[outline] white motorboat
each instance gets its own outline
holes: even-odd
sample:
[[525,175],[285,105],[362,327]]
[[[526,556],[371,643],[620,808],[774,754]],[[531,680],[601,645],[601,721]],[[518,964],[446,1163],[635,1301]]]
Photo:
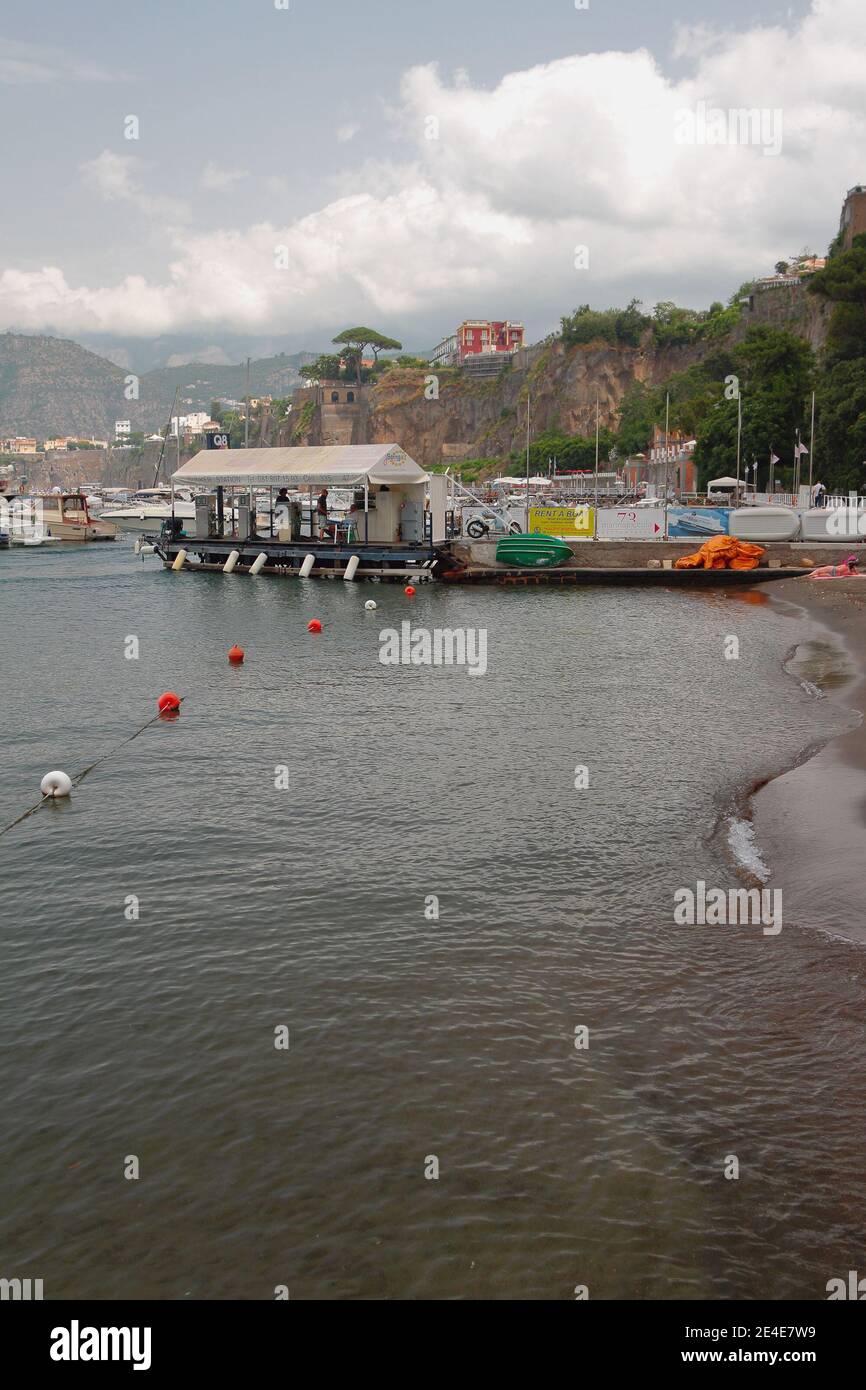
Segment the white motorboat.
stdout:
[[195,504],[190,491],[176,491],[173,508],[171,487],[156,487],[137,491],[122,505],[109,504],[98,513],[102,519],[115,523],[122,531],[159,532],[163,522],[174,516],[185,524],[195,522]]
[[10,503],[10,535],[15,544],[20,536],[22,544],[38,544],[45,540],[81,542],[112,541],[117,538],[118,528],[110,522],[92,515],[84,495],[79,493],[52,492],[29,497],[17,496]]

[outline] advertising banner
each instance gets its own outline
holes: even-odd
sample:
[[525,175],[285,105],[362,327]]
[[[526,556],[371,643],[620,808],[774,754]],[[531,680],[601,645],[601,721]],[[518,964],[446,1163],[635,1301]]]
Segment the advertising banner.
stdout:
[[600,539],[662,539],[664,535],[664,508],[605,507],[599,509],[597,529],[597,534]]
[[670,508],[668,515],[668,534],[671,539],[691,539],[706,540],[716,536],[728,534],[730,508],[699,507],[694,509],[680,508]]
[[529,506],[529,532],[565,539],[591,539],[593,534],[593,508],[581,504],[576,506]]

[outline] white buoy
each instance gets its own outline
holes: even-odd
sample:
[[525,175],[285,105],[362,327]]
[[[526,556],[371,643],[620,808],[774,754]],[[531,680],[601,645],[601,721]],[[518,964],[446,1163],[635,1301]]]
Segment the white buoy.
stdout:
[[72,788],[72,781],[66,773],[58,769],[45,774],[40,784],[40,788],[44,796],[57,797],[65,797],[70,795]]
[[312,554],[307,554],[305,557],[300,570],[300,576],[305,578],[309,576],[314,566],[316,557]]
[[370,599],[365,602],[365,609],[368,611],[373,611],[377,609],[377,605],[375,601]]
[[229,574],[233,572],[237,564],[240,557],[240,552],[236,550],[232,550],[229,555],[223,567],[223,573]]
[[267,553],[263,552],[258,555],[253,563],[250,567],[249,573],[254,576],[260,573],[268,558]]
[[155,553],[155,547],[153,544],[145,543],[140,543],[137,547],[137,553],[141,556],[148,556]]
[[344,580],[349,581],[353,580],[355,574],[358,568],[360,562],[360,558],[357,554],[350,557],[343,576]]
[[186,561],[188,552],[184,549],[180,549],[177,553],[171,567],[173,571],[181,571]]

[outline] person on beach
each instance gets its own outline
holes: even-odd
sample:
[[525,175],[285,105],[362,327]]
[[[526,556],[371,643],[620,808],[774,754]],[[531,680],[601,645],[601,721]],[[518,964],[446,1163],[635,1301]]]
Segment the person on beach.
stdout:
[[845,562],[837,565],[829,565],[820,567],[810,572],[809,578],[824,579],[842,577],[865,577],[859,569],[859,561],[857,556],[851,554]]

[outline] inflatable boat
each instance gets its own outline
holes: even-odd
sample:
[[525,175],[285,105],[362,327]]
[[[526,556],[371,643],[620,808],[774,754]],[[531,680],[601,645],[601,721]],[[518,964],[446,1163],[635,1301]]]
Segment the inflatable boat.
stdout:
[[731,512],[729,520],[729,535],[750,542],[791,541],[797,537],[800,529],[800,515],[795,509],[773,505],[771,506],[751,506],[735,509]]

